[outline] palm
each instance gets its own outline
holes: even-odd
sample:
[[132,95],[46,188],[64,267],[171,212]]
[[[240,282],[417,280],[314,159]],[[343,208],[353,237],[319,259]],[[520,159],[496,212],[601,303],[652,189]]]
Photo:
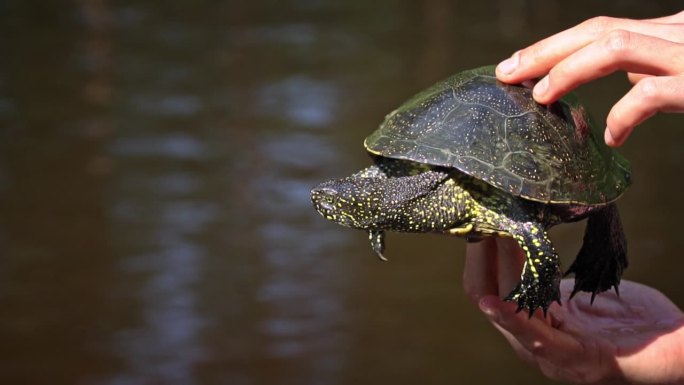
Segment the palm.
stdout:
[[[554,307],[552,317],[565,320],[568,331],[575,328],[582,331],[581,339],[594,338],[612,344],[618,351],[637,350],[657,339],[658,336],[668,333],[684,325],[681,311],[666,297],[658,291],[649,287],[629,281],[623,281],[620,287],[621,294],[620,298],[613,292],[604,293],[597,297],[594,303],[590,304],[590,295],[581,293],[565,303],[563,307]],[[567,279],[561,283],[561,290],[564,298],[568,298],[572,290],[573,280]]]
[[546,318],[539,311],[530,320],[525,312],[516,312],[515,304],[500,300],[518,282],[523,256],[515,243],[507,239],[487,239],[481,243],[469,244],[464,275],[464,286],[469,295],[489,317],[493,324],[502,332],[519,356],[525,361],[539,367],[542,372],[552,379],[581,383],[591,383],[613,379],[627,379],[634,383],[684,383],[684,366],[681,361],[684,336],[684,315],[670,300],[657,290],[634,282],[623,280],[620,286],[620,297],[614,292],[601,293],[591,305],[591,294],[581,293],[569,300],[575,280],[566,279],[561,282],[563,306],[552,305]]

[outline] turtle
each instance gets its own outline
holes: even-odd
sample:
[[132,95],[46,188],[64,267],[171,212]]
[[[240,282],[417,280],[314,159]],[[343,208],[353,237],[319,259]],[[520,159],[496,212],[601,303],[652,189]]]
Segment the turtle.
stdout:
[[554,225],[587,219],[582,247],[566,273],[576,276],[570,299],[580,291],[590,292],[592,304],[596,294],[614,288],[617,292],[622,273],[627,266],[627,244],[616,202],[631,183],[630,165],[624,157],[597,138],[595,127],[586,109],[572,92],[548,106],[535,103],[529,84],[504,84],[496,79],[493,66],[486,66],[458,73],[424,90],[387,115],[379,128],[365,139],[364,145],[372,160],[370,166],[348,177],[326,181],[313,188],[310,195],[314,208],[325,218],[343,226],[367,231],[372,250],[384,261],[385,231],[425,233],[430,232],[461,236],[472,242],[491,236],[513,238],[524,251],[525,259],[519,284],[503,299],[517,303],[517,311],[527,310],[530,317],[540,308],[545,314],[553,302],[561,304],[559,284],[563,275],[558,256],[548,235],[548,229]]

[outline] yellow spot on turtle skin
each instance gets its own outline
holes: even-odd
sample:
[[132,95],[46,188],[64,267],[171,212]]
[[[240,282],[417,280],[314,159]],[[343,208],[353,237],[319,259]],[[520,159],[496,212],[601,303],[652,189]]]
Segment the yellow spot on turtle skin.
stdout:
[[528,264],[531,271],[532,271],[535,278],[539,276],[538,272],[535,265],[533,264],[531,260],[528,259]]

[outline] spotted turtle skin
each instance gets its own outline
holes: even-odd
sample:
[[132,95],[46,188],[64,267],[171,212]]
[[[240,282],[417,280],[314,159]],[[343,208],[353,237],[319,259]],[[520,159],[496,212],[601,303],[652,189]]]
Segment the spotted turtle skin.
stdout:
[[364,145],[374,161],[371,166],[346,178],[330,180],[315,187],[311,193],[313,205],[325,218],[342,225],[367,231],[373,250],[384,260],[384,231],[417,232],[436,232],[460,236],[475,241],[487,236],[513,237],[527,256],[519,284],[506,298],[532,314],[537,309],[547,310],[553,301],[560,303],[559,283],[562,276],[559,260],[547,233],[548,228],[557,224],[588,218],[583,245],[576,259],[567,272],[576,274],[573,295],[581,290],[596,294],[614,287],[617,291],[622,272],[627,266],[627,245],[615,201],[631,183],[629,162],[597,138],[590,117],[574,95],[569,95],[549,106],[536,104],[528,86],[504,84],[496,80],[492,65],[459,73],[419,93],[388,115],[378,129],[365,139]]

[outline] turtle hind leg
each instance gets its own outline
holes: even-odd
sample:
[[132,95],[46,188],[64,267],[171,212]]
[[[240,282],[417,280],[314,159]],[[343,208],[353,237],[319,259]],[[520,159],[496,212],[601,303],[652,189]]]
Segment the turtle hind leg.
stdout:
[[517,302],[518,311],[526,309],[531,317],[537,308],[541,308],[546,316],[547,311],[553,301],[560,303],[560,289],[561,271],[558,256],[554,249],[543,228],[535,224],[527,223],[518,225],[518,230],[511,233],[522,249],[525,254],[525,261],[520,282],[504,300]]
[[627,244],[620,218],[616,205],[612,203],[589,215],[582,246],[574,262],[565,274],[575,273],[575,284],[570,299],[579,291],[592,292],[591,303],[595,298],[596,294],[608,290],[613,286],[618,293],[618,286],[624,269],[628,266],[627,253]]

